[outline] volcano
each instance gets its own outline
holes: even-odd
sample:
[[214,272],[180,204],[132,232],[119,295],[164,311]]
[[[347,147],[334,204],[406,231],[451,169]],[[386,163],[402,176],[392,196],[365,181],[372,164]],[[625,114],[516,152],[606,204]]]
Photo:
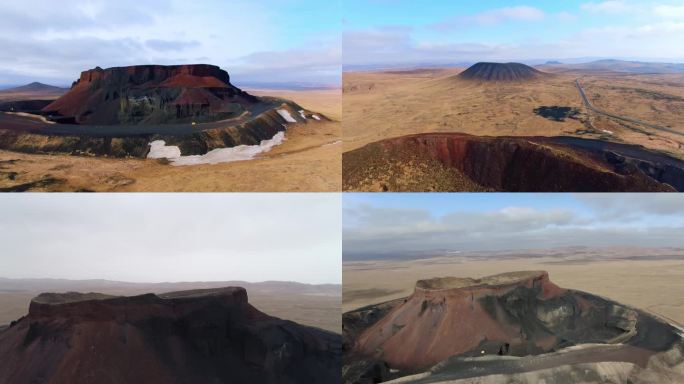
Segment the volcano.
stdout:
[[343,154],[343,190],[366,191],[451,191],[564,192],[627,192],[684,191],[684,161],[640,146],[567,136],[541,137],[476,136],[459,133],[429,133],[403,136],[375,142]]
[[216,66],[203,64],[170,66],[152,65],[143,65],[103,69],[99,67],[82,72],[79,79],[74,82],[69,92],[43,108],[43,113],[80,124],[100,124],[105,125],[183,123],[193,121],[210,122],[237,116],[258,102],[257,98],[232,85],[228,73]]
[[246,290],[239,287],[228,288],[175,292],[159,295],[150,294],[128,297],[118,297],[92,293],[42,294],[32,300],[28,315],[12,323],[7,329],[0,331],[0,383],[228,383],[334,383],[340,381],[340,335],[276,318],[261,312],[248,303]]
[[460,79],[487,82],[518,82],[536,79],[540,77],[547,76],[547,74],[524,64],[518,63],[502,63],[480,62],[473,65],[458,75]]
[[[359,309],[343,315],[345,383],[378,382],[414,374],[408,382],[436,382],[465,379],[496,374],[502,375],[550,369],[582,363],[586,370],[597,371],[597,367],[590,365],[606,362],[621,362],[632,366],[630,372],[636,378],[665,353],[677,354],[682,352],[684,344],[677,328],[639,310],[587,293],[561,288],[551,282],[547,273],[541,270],[508,273],[477,279],[447,277],[418,281],[413,294],[406,298]],[[681,354],[659,368],[672,377],[682,377],[675,367],[684,361]],[[566,373],[558,371],[545,378],[546,382],[563,383]],[[537,356],[536,363],[530,364],[530,356]],[[539,382],[522,378],[519,382]]]

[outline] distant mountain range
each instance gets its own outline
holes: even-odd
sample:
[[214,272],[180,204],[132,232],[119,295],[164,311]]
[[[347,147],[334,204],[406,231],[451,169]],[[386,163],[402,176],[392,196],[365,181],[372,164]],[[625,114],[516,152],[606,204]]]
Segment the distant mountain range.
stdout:
[[606,59],[586,63],[570,64],[562,64],[555,62],[550,62],[546,64],[535,66],[543,70],[553,70],[557,72],[560,69],[567,71],[590,71],[594,72],[598,71],[607,72],[632,73],[638,74],[655,73],[661,74],[676,73],[684,73],[684,63],[660,63]]
[[[684,73],[684,63],[647,62],[610,59],[584,59],[587,61],[582,61],[582,59],[564,59],[562,60],[516,60],[518,62],[534,66],[539,69],[556,72],[563,71],[597,71],[627,73]],[[372,71],[406,69],[431,68],[468,68],[477,62],[474,61],[461,61],[463,62],[445,63],[437,64],[437,63],[397,64],[347,65],[343,67],[344,71]]]

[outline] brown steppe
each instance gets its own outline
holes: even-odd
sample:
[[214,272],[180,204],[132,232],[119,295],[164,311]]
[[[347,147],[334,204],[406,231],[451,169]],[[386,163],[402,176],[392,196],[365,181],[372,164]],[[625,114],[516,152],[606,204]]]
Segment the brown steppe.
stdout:
[[505,259],[483,258],[440,257],[416,260],[388,260],[344,262],[343,267],[343,312],[369,305],[408,296],[412,294],[417,280],[448,276],[477,278],[507,272],[529,270],[547,270],[553,282],[560,286],[588,292],[647,311],[684,325],[684,282],[681,278],[684,273],[684,255],[674,258],[655,258],[651,260],[633,260],[613,258],[576,260],[571,257],[548,257],[532,255]]
[[[462,69],[428,69],[423,70],[380,72],[348,72],[343,74],[343,134],[344,138],[343,151],[346,152],[383,139],[418,133],[441,132],[461,132],[476,135],[503,136],[571,136],[606,140],[639,145],[662,151],[679,158],[684,158],[684,136],[647,128],[634,124],[621,122],[591,113],[586,109],[574,81],[579,78],[595,108],[684,132],[681,116],[684,111],[684,74],[649,75],[557,72],[534,80],[515,82],[478,82],[457,78]],[[542,106],[556,106],[577,108],[580,113],[574,118],[556,121],[535,114],[534,109]]]
[[341,187],[341,157],[339,141],[341,137],[341,95],[339,90],[277,91],[262,91],[248,90],[254,94],[284,97],[299,103],[303,107],[324,114],[334,121],[298,124],[287,131],[284,143],[252,160],[219,164],[175,167],[156,160],[118,159],[57,155],[38,155],[4,151],[0,151],[0,190],[130,192],[246,191],[278,192],[283,191],[339,191]]

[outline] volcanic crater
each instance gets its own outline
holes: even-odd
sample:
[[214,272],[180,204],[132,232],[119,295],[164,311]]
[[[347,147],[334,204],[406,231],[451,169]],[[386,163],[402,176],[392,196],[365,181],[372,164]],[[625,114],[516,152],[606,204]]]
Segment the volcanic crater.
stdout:
[[[550,281],[545,271],[524,271],[503,274],[477,279],[447,277],[418,281],[413,294],[409,297],[354,310],[343,315],[343,337],[344,341],[343,378],[344,383],[376,383],[407,376],[411,379],[396,381],[435,383],[486,376],[492,374],[513,374],[581,363],[620,362],[634,365],[634,373],[650,367],[655,359],[663,359],[663,353],[672,355],[665,370],[674,369],[684,360],[682,338],[679,329],[646,313],[592,294],[561,288]],[[549,376],[549,382],[566,382],[565,373],[556,371]],[[530,356],[546,356],[530,365]],[[587,366],[586,371],[596,371],[597,367]],[[522,379],[516,382],[538,382]]]
[[634,192],[671,191],[684,191],[684,161],[640,146],[564,136],[550,137],[501,137],[476,136],[459,133],[426,133],[381,140],[343,154],[343,186],[344,190],[379,191],[506,191],[553,192],[570,191],[585,192],[596,191],[609,192],[630,191]]
[[303,383],[339,383],[341,344],[340,335],[269,316],[249,304],[246,290],[237,286],[218,289],[199,290],[121,297],[90,293],[44,293],[32,300],[28,315],[14,322],[0,333],[0,383],[25,383],[44,382],[57,383],[212,383],[216,382]]

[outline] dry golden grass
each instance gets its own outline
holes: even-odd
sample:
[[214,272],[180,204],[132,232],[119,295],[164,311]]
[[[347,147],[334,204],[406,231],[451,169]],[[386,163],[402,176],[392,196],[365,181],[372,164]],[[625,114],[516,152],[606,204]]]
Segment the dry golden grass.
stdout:
[[[670,133],[625,126],[587,113],[574,82],[581,75],[557,74],[526,82],[504,83],[481,83],[461,80],[456,76],[459,70],[435,70],[431,71],[391,72],[350,72],[343,75],[344,88],[343,101],[344,118],[343,123],[344,151],[348,151],[379,140],[416,133],[439,132],[462,132],[477,135],[508,136],[545,136],[566,135],[611,140],[636,144],[684,156],[684,138]],[[684,129],[681,123],[681,110],[679,104],[656,99],[636,89],[650,89],[664,94],[681,95],[681,88],[675,90],[679,83],[684,84],[684,75],[642,77],[631,75],[617,76],[619,82],[614,81],[615,76],[594,75],[586,78],[588,94],[593,99],[594,90],[605,84],[616,84],[629,89],[630,97],[608,92],[602,99],[610,98],[611,103],[605,106],[597,101],[596,106],[634,118],[641,118],[650,123]],[[537,115],[532,111],[539,106],[563,106],[580,108],[579,119],[567,119],[561,123]],[[651,109],[667,113],[646,113]],[[612,135],[605,133],[602,129],[613,131]],[[594,128],[587,128],[592,123]]]
[[384,261],[348,262],[343,265],[343,312],[367,305],[407,296],[412,293],[417,280],[448,276],[477,278],[511,271],[542,270],[548,271],[553,282],[562,287],[576,289],[603,296],[619,302],[639,308],[676,321],[682,325],[684,321],[684,260],[602,260],[577,262],[555,258],[541,257],[543,258],[524,258],[509,260],[464,260],[456,258],[440,258],[406,261]]
[[[54,155],[35,155],[4,151],[0,151],[0,188],[11,188],[19,185],[40,182],[29,190],[46,191],[73,191],[77,190],[143,192],[164,191],[188,192],[195,191],[264,191],[268,192],[291,191],[341,191],[341,145],[337,144],[341,137],[341,126],[338,121],[324,122],[311,121],[307,124],[299,124],[289,129],[284,143],[254,160],[221,164],[175,167],[153,160],[96,158]],[[287,93],[288,97],[305,107],[333,118],[340,117],[335,112],[335,99],[339,107],[340,96],[331,91],[304,91]]]

